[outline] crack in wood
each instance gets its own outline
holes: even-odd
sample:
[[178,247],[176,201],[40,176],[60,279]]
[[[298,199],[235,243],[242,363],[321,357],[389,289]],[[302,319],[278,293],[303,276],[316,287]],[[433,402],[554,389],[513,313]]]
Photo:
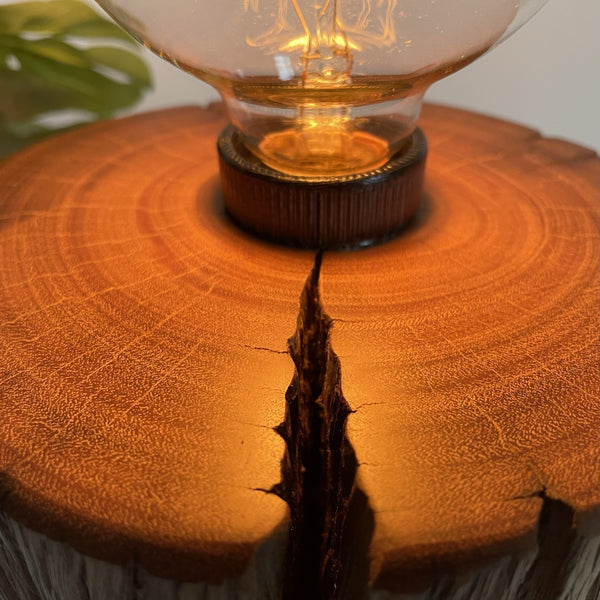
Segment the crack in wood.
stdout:
[[346,421],[352,410],[342,394],[340,361],[332,349],[329,337],[332,321],[322,308],[319,291],[319,276],[322,257],[319,253],[302,292],[296,332],[288,341],[288,348],[295,366],[295,372],[286,394],[286,409],[284,421],[275,429],[285,442],[285,452],[282,461],[282,482],[273,490],[288,503],[290,512],[290,526],[283,585],[283,600],[337,600],[358,600],[366,597],[369,577],[369,548],[374,526],[374,517],[366,496],[357,485],[356,477],[358,465],[354,450],[346,435]]

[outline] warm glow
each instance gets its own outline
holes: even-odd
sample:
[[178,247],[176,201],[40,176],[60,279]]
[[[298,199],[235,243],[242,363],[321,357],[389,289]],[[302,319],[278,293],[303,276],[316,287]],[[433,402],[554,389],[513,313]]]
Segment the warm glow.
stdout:
[[[363,48],[351,40],[346,40],[342,34],[338,33],[332,33],[326,36],[322,35],[320,39],[320,43],[331,48],[344,48],[346,47],[350,50],[359,51]],[[279,50],[286,52],[301,49],[311,48],[312,44],[312,38],[308,35],[292,38],[289,42],[283,43],[279,46]],[[306,59],[310,56],[307,54]]]
[[324,172],[331,176],[344,175],[377,168],[383,165],[389,157],[387,144],[382,140],[368,133],[352,130],[353,126],[351,120],[326,117],[320,121],[312,119],[300,120],[298,127],[267,135],[260,144],[261,158],[266,164],[277,170],[294,175],[318,175]]
[[[361,0],[361,9],[355,12],[353,19],[343,14],[344,5],[337,0],[325,0],[322,6],[316,3],[302,9],[298,0],[278,0],[279,4],[273,24],[269,29],[256,38],[247,38],[247,42],[251,45],[260,47],[268,51],[304,48],[306,55],[325,47],[343,49],[348,48],[360,51],[365,46],[378,47],[392,45],[397,39],[394,24],[393,15],[399,0]],[[244,10],[258,13],[261,9],[261,0],[244,0]],[[301,25],[304,35],[289,41],[289,31],[293,29],[294,19]]]
[[[379,0],[378,6],[386,5],[383,18],[371,19],[372,6],[370,0],[364,0],[362,8],[351,30],[343,21],[338,0],[325,0],[323,5],[314,4],[310,8],[313,12],[309,16],[307,7],[303,11],[297,0],[280,0],[277,15],[273,27],[257,38],[247,38],[247,44],[273,52],[300,52],[301,75],[296,84],[301,88],[315,90],[347,87],[352,85],[352,70],[354,53],[363,50],[357,38],[361,37],[375,45],[381,45],[385,39],[395,39],[390,13],[398,0]],[[266,135],[259,145],[260,158],[267,164],[277,170],[296,175],[315,175],[325,172],[331,175],[340,175],[370,170],[382,166],[390,156],[390,149],[386,142],[373,135],[355,130],[355,125],[349,114],[349,106],[327,106],[326,110],[309,100],[298,105],[296,123],[294,127]],[[290,24],[288,19],[295,19],[301,26],[303,34],[289,38]],[[245,10],[260,11],[259,0],[245,0]],[[381,25],[382,34],[378,36],[369,30],[372,22]]]
[[248,150],[275,168],[286,173],[323,177],[336,173],[361,173],[371,170],[402,150],[415,129],[424,93],[432,83],[464,67],[518,27],[544,0],[218,0],[97,0],[122,24],[162,57],[211,84],[222,94],[230,119]]

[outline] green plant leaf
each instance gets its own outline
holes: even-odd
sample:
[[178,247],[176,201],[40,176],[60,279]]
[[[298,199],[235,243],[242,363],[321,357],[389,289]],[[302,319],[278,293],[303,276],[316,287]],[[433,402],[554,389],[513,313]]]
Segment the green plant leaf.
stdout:
[[[54,131],[39,122],[47,114],[74,108],[77,117],[84,121],[94,118],[105,118],[136,103],[151,85],[150,74],[143,60],[136,54],[123,47],[123,42],[134,43],[132,38],[114,24],[99,16],[88,6],[78,0],[51,0],[47,1],[30,1],[0,6],[0,156],[20,147],[28,140],[35,141]],[[102,40],[100,45],[93,45],[93,39]],[[118,45],[108,45],[114,40]]]
[[80,108],[94,112],[100,118],[105,118],[117,110],[127,107],[139,100],[143,90],[141,86],[118,82],[89,68],[75,66],[56,62],[41,56],[33,54],[21,53],[19,59],[24,69],[37,77],[49,87],[59,86],[71,93],[72,105],[64,108]]
[[0,96],[0,118],[10,123],[20,123],[51,111],[61,110],[66,107],[82,110],[88,110],[87,103],[83,104],[79,101],[79,94],[74,94],[69,90],[59,85],[51,85],[33,74],[20,70],[16,71],[0,70],[0,88],[3,92]]
[[127,33],[116,24],[101,18],[96,15],[91,19],[75,23],[64,28],[61,34],[64,37],[73,37],[86,39],[89,38],[104,38],[118,40],[132,44],[137,46],[137,42]]
[[85,66],[89,64],[86,54],[80,50],[64,42],[54,38],[47,38],[36,40],[26,40],[14,35],[4,35],[0,34],[0,52],[14,54],[18,59],[23,52],[36,55],[61,63],[79,66]]
[[142,87],[149,87],[151,82],[148,70],[143,60],[138,56],[118,47],[108,46],[97,46],[85,50],[84,53],[90,64],[94,65],[94,68],[103,67],[107,68],[127,77],[130,81],[138,84]]
[[18,34],[25,32],[41,32],[51,34],[59,33],[69,27],[81,22],[100,18],[89,6],[77,0],[58,0],[44,1],[35,0],[5,5],[0,5],[0,32]]

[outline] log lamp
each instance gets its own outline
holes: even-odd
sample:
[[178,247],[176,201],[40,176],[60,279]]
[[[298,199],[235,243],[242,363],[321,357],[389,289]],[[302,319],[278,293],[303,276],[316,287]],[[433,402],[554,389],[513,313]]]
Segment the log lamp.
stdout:
[[598,423],[598,156],[593,152],[500,120],[428,104],[420,118],[431,150],[424,184],[425,137],[415,126],[427,85],[463,66],[512,33],[543,2],[520,0],[98,0],[119,23],[164,58],[216,86],[225,102],[206,108],[180,108],[92,125],[35,145],[0,165],[0,600],[597,600],[600,588],[600,491]]

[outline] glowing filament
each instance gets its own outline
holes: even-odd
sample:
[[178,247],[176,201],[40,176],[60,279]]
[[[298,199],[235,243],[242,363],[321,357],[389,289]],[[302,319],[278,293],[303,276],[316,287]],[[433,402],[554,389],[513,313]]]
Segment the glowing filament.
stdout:
[[[301,0],[279,0],[274,24],[266,32],[254,38],[247,38],[247,43],[271,53],[279,52],[298,53],[301,70],[301,82],[303,86],[336,85],[349,84],[354,52],[359,52],[366,46],[379,46],[392,44],[396,38],[393,23],[393,12],[399,0],[362,0],[362,6],[353,22],[345,22],[340,9],[341,0],[323,0],[323,5],[315,4],[305,7],[301,6]],[[260,13],[259,0],[244,0],[244,8],[246,12]],[[300,26],[301,33],[291,33]]]

